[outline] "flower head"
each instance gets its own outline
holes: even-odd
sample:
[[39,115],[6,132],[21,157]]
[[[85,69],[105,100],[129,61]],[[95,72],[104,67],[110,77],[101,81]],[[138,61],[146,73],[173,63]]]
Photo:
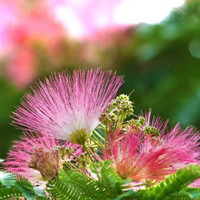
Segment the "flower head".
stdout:
[[[3,164],[6,170],[22,176],[30,180],[34,185],[41,181],[48,180],[54,177],[57,173],[60,168],[62,168],[63,163],[62,160],[62,150],[66,148],[70,148],[74,150],[74,154],[79,155],[81,152],[81,146],[67,142],[61,145],[58,140],[52,137],[48,136],[41,136],[38,134],[26,133],[21,139],[20,141],[16,141],[9,153],[8,157]],[[73,159],[68,154],[68,160]]]
[[62,139],[72,139],[76,138],[74,142],[82,143],[85,137],[85,136],[97,126],[99,122],[99,118],[108,105],[115,96],[123,81],[122,77],[119,77],[114,73],[110,71],[103,71],[100,69],[92,70],[78,70],[74,71],[73,75],[62,73],[52,75],[49,79],[45,79],[45,83],[40,82],[35,89],[32,89],[32,93],[28,93],[25,97],[20,106],[14,114],[14,124],[32,131],[36,131],[44,134],[53,135],[57,138]]
[[198,164],[199,154],[198,141],[200,137],[192,128],[187,128],[184,130],[180,129],[179,125],[176,125],[174,129],[167,133],[156,137],[149,135],[145,135],[138,131],[131,130],[123,137],[122,137],[115,142],[112,149],[112,153],[115,167],[118,174],[125,178],[129,178],[133,180],[141,181],[146,180],[160,180],[164,179],[166,175],[172,174],[182,167],[186,166],[190,164]]

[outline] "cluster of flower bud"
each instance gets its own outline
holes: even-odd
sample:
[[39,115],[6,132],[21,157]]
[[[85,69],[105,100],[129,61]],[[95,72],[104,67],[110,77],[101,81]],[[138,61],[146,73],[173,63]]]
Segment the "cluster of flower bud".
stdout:
[[100,118],[100,121],[106,124],[110,124],[108,125],[114,124],[118,122],[122,122],[129,116],[133,115],[133,102],[131,102],[128,95],[125,95],[123,94],[119,96],[114,100],[112,102],[105,112],[104,112]]
[[145,126],[145,131],[144,129],[145,134],[147,134],[153,136],[158,136],[159,135],[159,131],[156,127],[150,126]]
[[137,130],[141,132],[144,132],[145,135],[157,136],[159,135],[159,131],[156,127],[152,126],[146,124],[146,119],[144,117],[140,116],[139,115],[138,119],[132,119],[128,121],[124,124],[123,125],[123,129],[125,132],[131,130],[129,129],[136,130]]
[[136,130],[140,130],[141,132],[144,128],[143,127],[145,126],[146,122],[145,118],[141,116],[137,119],[132,119],[123,124],[123,130],[126,131],[130,130],[131,129]]

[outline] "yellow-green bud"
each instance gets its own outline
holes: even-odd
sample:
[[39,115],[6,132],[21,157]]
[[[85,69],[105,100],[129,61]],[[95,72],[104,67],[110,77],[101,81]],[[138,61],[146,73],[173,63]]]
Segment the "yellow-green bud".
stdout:
[[129,100],[129,96],[123,94],[119,96],[114,100],[112,102],[103,115],[101,116],[100,121],[101,121],[106,124],[113,124],[119,121],[124,121],[127,117],[132,115],[133,113],[133,103]]

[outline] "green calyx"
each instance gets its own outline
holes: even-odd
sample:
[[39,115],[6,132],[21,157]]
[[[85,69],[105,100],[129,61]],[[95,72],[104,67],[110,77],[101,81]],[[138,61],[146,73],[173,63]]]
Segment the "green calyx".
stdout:
[[85,129],[79,129],[77,130],[70,135],[70,142],[75,143],[82,145],[84,145],[88,137],[88,135],[85,131]]

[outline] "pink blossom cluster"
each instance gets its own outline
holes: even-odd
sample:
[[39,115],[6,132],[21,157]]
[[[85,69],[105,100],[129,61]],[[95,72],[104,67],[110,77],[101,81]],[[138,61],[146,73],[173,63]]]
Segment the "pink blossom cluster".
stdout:
[[158,128],[160,135],[156,137],[149,135],[145,135],[145,131],[136,129],[132,126],[128,132],[124,135],[119,136],[118,139],[113,142],[114,143],[111,149],[111,154],[109,158],[114,160],[114,165],[118,174],[123,177],[138,181],[151,180],[163,180],[168,175],[172,174],[181,168],[189,165],[190,164],[199,164],[199,146],[198,142],[200,138],[199,133],[192,128],[192,127],[182,130],[178,124],[170,131],[167,130],[167,120],[164,124],[158,117],[154,117],[151,124],[150,119],[151,111],[146,116],[146,124],[151,125]]
[[[199,148],[200,134],[192,127],[188,127],[182,130],[179,124],[170,130],[168,130],[167,125],[168,121],[163,121],[158,117],[154,117],[151,121],[151,111],[147,113],[129,121],[125,121],[123,117],[118,115],[128,116],[127,112],[132,115],[131,104],[125,94],[114,100],[119,88],[123,82],[123,77],[119,77],[113,71],[103,71],[99,69],[81,70],[75,70],[71,75],[69,72],[55,73],[48,78],[46,78],[44,82],[40,81],[25,96],[22,100],[20,105],[14,113],[13,118],[13,123],[19,128],[26,131],[20,141],[15,142],[4,165],[7,170],[23,176],[31,180],[34,184],[43,179],[48,180],[57,175],[59,169],[63,169],[63,162],[73,165],[71,161],[79,163],[85,156],[90,162],[101,162],[108,159],[112,161],[112,166],[117,174],[124,179],[129,179],[133,182],[139,182],[144,185],[148,183],[155,184],[176,172],[181,168],[187,167],[191,164],[195,164],[199,165]],[[91,172],[84,161],[84,172],[92,177]],[[97,153],[97,145],[101,149],[102,155]],[[99,130],[104,130],[104,135],[99,135]],[[198,180],[192,184],[199,187]]]
[[[101,115],[115,96],[119,88],[123,82],[123,78],[118,76],[113,71],[103,71],[100,69],[91,69],[89,70],[75,70],[72,75],[64,72],[52,75],[49,79],[46,78],[44,83],[40,81],[31,92],[27,93],[14,115],[14,124],[18,125],[19,128],[28,130],[27,131],[20,141],[16,142],[9,154],[8,158],[4,164],[7,170],[21,175],[30,179],[33,183],[37,183],[34,179],[38,180],[38,174],[43,173],[43,168],[50,174],[54,174],[60,167],[59,151],[54,151],[55,147],[67,147],[69,146],[75,149],[75,156],[79,152],[80,154],[80,145],[69,143],[70,135],[82,129],[88,138],[92,130],[94,130],[99,123],[99,119]],[[48,165],[52,165],[53,159],[55,162],[52,167],[49,169]],[[43,163],[43,167],[39,165],[40,161]],[[35,132],[38,134],[30,133],[30,132]],[[52,173],[52,168],[55,168]],[[44,172],[43,176],[46,176]],[[63,142],[63,140],[68,142]]]

